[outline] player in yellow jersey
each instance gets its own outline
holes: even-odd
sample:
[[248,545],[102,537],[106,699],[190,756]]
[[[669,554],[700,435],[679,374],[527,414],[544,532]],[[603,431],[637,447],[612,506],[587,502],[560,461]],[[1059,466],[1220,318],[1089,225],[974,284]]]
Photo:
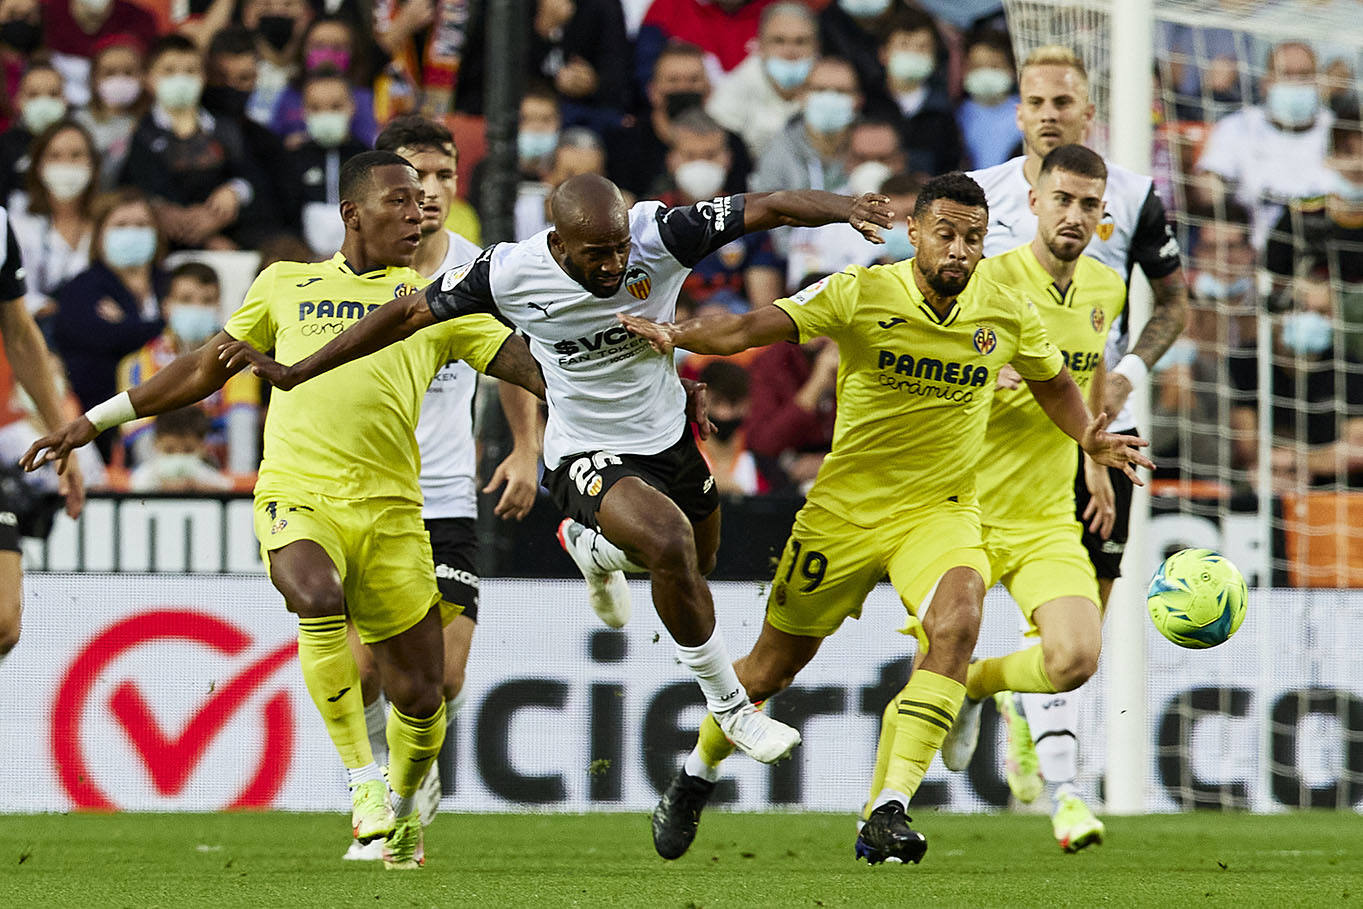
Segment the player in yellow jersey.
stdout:
[[[1056,693],[1076,689],[1096,671],[1101,645],[1101,608],[1095,571],[1082,540],[1082,528],[1075,515],[1076,448],[1015,379],[995,395],[977,482],[985,548],[992,569],[987,584],[1004,583],[1027,621],[1028,635],[1041,642],[1009,655],[972,662],[967,673],[967,698],[942,746],[943,764],[954,771],[969,765],[978,737],[983,699],[1000,691]],[[1037,218],[1037,233],[1030,243],[982,261],[976,273],[1015,289],[1035,306],[1052,342],[1060,347],[1070,372],[1098,412],[1103,391],[1103,351],[1109,329],[1125,305],[1126,287],[1119,273],[1083,253],[1103,216],[1107,168],[1100,156],[1081,145],[1064,145],[1046,154],[1030,196],[1030,208]],[[1102,841],[1103,826],[1079,800],[1059,795],[1053,819],[1057,839],[1068,852]],[[1110,497],[1093,497],[1085,517],[1094,533],[1109,531],[1116,514]],[[898,716],[888,711],[884,718],[891,727]]]
[[[1133,464],[1150,464],[1135,448],[1145,442],[1104,433],[1105,417],[1091,419],[1083,398],[1032,308],[1015,291],[974,273],[982,253],[988,208],[979,185],[961,173],[937,176],[923,187],[908,226],[917,258],[869,269],[853,266],[789,298],[746,314],[709,316],[665,326],[622,315],[624,324],[663,352],[679,347],[699,353],[730,354],[753,346],[829,335],[839,344],[838,409],[833,445],[801,510],[776,570],[764,623],[754,649],[735,664],[740,680],[755,701],[784,690],[846,617],[858,617],[864,598],[887,573],[909,613],[905,631],[917,636],[924,658],[890,708],[898,714],[893,736],[880,742],[888,763],[884,783],[856,843],[856,854],[873,863],[892,859],[919,862],[927,841],[909,827],[905,809],[960,708],[990,566],[981,536],[975,479],[996,384],[1004,365],[1013,364],[1049,417],[1098,460],[1134,473]],[[690,846],[703,807],[718,778],[718,764],[732,750],[707,716],[697,746],[655,810],[652,830],[658,854],[674,859]]]
[[[255,528],[272,581],[299,619],[299,658],[305,682],[350,775],[355,833],[364,840],[388,835],[388,867],[413,868],[422,862],[421,828],[413,797],[444,739],[442,617],[429,540],[422,523],[418,448],[414,433],[423,396],[437,370],[453,358],[542,394],[539,371],[525,344],[489,316],[450,322],[296,390],[274,394],[266,417],[263,459],[255,492]],[[70,452],[113,425],[185,406],[221,387],[234,372],[219,357],[219,347],[238,340],[269,350],[288,364],[304,357],[390,298],[426,281],[408,266],[419,244],[422,192],[414,167],[393,152],[364,152],[346,161],[340,173],[341,212],[347,230],[341,252],[325,263],[280,262],[263,271],[223,330],[195,352],[179,357],[148,380],[36,442],[22,461],[27,469],[54,460],[63,464]],[[387,735],[391,758],[388,786],[374,761],[366,734],[358,671],[345,639],[347,616],[375,655],[392,704]]]

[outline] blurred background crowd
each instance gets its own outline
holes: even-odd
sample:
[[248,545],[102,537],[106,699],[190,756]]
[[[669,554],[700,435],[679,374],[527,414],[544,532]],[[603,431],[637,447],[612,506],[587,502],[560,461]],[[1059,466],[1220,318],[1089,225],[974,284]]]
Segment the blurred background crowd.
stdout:
[[[442,120],[457,138],[460,198],[447,226],[476,242],[483,241],[487,0],[0,0],[0,192],[27,264],[28,304],[61,362],[73,415],[135,383],[216,333],[256,272],[277,259],[324,260],[340,246],[339,162],[371,144],[388,119],[414,110]],[[742,238],[701,262],[687,282],[678,313],[761,306],[845,265],[899,260],[913,254],[902,225],[922,181],[935,173],[992,166],[1021,153],[1014,58],[1001,3],[988,0],[529,0],[526,88],[519,106],[515,240],[547,226],[547,196],[564,179],[587,171],[607,175],[631,196],[684,205],[725,192],[802,188],[889,194],[901,223],[883,246],[870,245],[846,224]],[[1363,475],[1363,366],[1363,210],[1363,138],[1355,89],[1360,46],[1270,42],[1228,28],[1160,27],[1157,184],[1180,228],[1193,308],[1188,331],[1153,371],[1155,457],[1182,481],[1256,477],[1259,383],[1272,382],[1274,450],[1275,483],[1351,485]],[[721,490],[733,494],[799,493],[812,479],[833,437],[837,351],[833,344],[779,345],[730,359],[686,357],[679,370],[708,382],[716,431],[705,447]],[[97,487],[184,491],[250,488],[267,394],[243,374],[201,406],[105,434],[86,469]],[[27,409],[2,366],[3,425],[22,424]],[[1261,313],[1274,320],[1267,368],[1256,330]]]

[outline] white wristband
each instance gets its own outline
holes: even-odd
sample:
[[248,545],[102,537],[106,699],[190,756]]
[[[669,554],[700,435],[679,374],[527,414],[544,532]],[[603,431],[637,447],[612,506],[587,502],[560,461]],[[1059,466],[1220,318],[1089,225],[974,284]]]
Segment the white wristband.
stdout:
[[85,417],[93,424],[97,431],[101,432],[124,423],[136,419],[137,415],[131,403],[129,393],[125,391],[97,405],[86,412]]
[[1148,368],[1142,358],[1135,354],[1129,353],[1123,357],[1112,371],[1127,378],[1131,385],[1133,390],[1142,386],[1148,374]]

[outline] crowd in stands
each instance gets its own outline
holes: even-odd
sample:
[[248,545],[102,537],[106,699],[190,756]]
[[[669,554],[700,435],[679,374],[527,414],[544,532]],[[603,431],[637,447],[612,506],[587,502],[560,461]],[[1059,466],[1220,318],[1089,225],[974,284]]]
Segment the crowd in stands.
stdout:
[[[244,289],[240,276],[283,258],[326,259],[341,243],[339,163],[368,146],[391,117],[415,111],[444,120],[460,140],[461,197],[449,226],[478,243],[484,207],[487,0],[0,0],[0,203],[7,207],[28,268],[28,304],[63,366],[75,413],[144,378],[215,333]],[[850,263],[868,265],[913,255],[903,225],[922,180],[945,171],[988,167],[1020,154],[1015,65],[1001,2],[912,2],[908,0],[527,0],[525,90],[519,107],[515,240],[549,225],[548,197],[560,182],[581,172],[606,174],[631,196],[687,205],[726,192],[810,188],[891,195],[902,222],[883,247],[869,244],[846,224],[744,237],[699,264],[685,285],[679,313],[761,306]],[[1270,369],[1275,396],[1311,403],[1338,401],[1348,421],[1274,409],[1274,428],[1336,451],[1302,465],[1283,456],[1275,470],[1333,474],[1339,456],[1363,473],[1363,379],[1343,381],[1333,356],[1363,362],[1362,299],[1339,291],[1363,281],[1363,149],[1351,59],[1321,61],[1321,50],[1295,41],[1271,45],[1225,29],[1179,27],[1160,31],[1165,121],[1202,127],[1175,140],[1176,170],[1191,180],[1164,179],[1167,206],[1194,219],[1185,243],[1194,311],[1189,330],[1155,369],[1155,413],[1181,421],[1162,445],[1184,463],[1214,463],[1227,418],[1236,431],[1235,466],[1248,470],[1256,458],[1254,320],[1260,311],[1282,312],[1276,339],[1287,351],[1332,365]],[[721,489],[734,494],[797,492],[809,485],[832,438],[837,347],[817,343],[774,347],[731,359],[688,357],[679,371],[709,383],[717,431],[706,447]],[[264,391],[243,374],[193,413],[175,413],[98,439],[107,483],[140,489],[211,490],[244,482],[257,460]],[[1219,377],[1212,351],[1240,349],[1229,375],[1244,401],[1229,414],[1207,390]]]

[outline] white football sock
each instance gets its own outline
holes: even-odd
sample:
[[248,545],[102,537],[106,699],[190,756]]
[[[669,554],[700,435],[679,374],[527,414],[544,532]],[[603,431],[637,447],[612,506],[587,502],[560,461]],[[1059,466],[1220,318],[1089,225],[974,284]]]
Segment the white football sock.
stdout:
[[1018,696],[1031,731],[1043,778],[1050,784],[1072,783],[1077,776],[1078,754],[1077,732],[1079,703],[1076,691],[1061,693],[1022,693]]
[[906,810],[910,798],[905,793],[885,787],[876,797],[872,805],[872,810],[891,802],[897,803]]
[[693,749],[687,757],[683,768],[684,772],[690,776],[700,778],[712,782],[717,782],[721,777],[721,771],[719,766],[712,767],[705,762],[700,753],[699,747]]
[[381,694],[374,702],[365,705],[364,710],[367,735],[375,762],[381,766],[388,764],[388,754],[386,734],[387,722],[386,700]]
[[348,784],[351,789],[362,783],[375,780],[382,781],[384,778],[378,763],[372,762],[363,767],[352,769],[347,767]]
[[716,626],[709,640],[697,647],[687,647],[677,644],[676,649],[679,660],[693,673],[705,696],[708,710],[717,716],[750,702],[734,670],[720,629]]
[[623,571],[637,573],[648,573],[647,567],[635,563],[624,551],[612,543],[600,532],[581,524],[582,529],[580,539],[581,548],[589,553],[593,562],[603,571]]
[[400,818],[406,817],[417,810],[415,805],[416,793],[408,796],[400,796],[394,793],[393,798],[393,809],[395,817]]

